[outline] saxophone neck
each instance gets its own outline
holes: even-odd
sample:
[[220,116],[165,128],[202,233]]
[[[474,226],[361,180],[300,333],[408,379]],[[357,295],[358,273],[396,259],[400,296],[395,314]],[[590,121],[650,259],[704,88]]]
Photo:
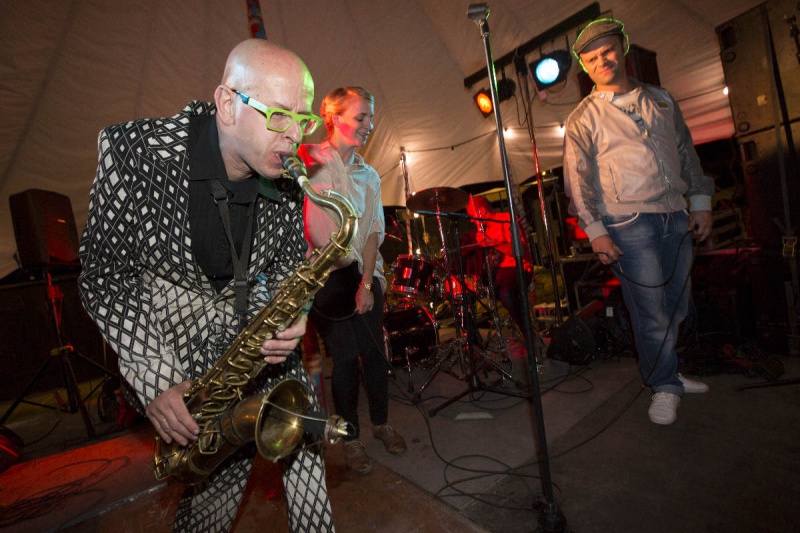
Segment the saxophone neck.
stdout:
[[333,241],[339,246],[348,248],[356,233],[358,216],[351,202],[344,196],[334,191],[324,191],[324,193],[317,193],[312,186],[308,177],[306,167],[298,156],[281,155],[284,166],[284,173],[295,180],[309,198],[311,202],[332,212],[338,220],[339,230]]

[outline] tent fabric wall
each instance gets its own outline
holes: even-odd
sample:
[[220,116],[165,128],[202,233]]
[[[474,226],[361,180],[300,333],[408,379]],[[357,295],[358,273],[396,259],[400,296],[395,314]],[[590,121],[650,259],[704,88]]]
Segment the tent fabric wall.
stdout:
[[[0,138],[0,278],[15,270],[15,245],[8,196],[35,187],[69,195],[80,231],[87,216],[89,189],[95,173],[97,132],[107,124],[148,116],[172,116],[191,99],[211,99],[230,48],[249,36],[246,0],[190,0],[121,2],[109,0],[78,0],[34,2],[1,1],[0,34],[0,101],[3,116]],[[465,90],[463,79],[486,66],[484,48],[477,25],[465,17],[469,2],[450,0],[365,1],[361,0],[261,0],[261,11],[268,38],[297,52],[308,64],[316,83],[315,109],[326,92],[340,85],[363,85],[376,95],[376,130],[362,153],[381,175],[385,205],[405,205],[404,185],[399,163],[401,145],[407,149],[411,191],[437,186],[458,186],[503,179],[493,120],[483,118],[472,103],[472,94],[486,82]],[[697,143],[730,137],[733,130],[714,28],[759,3],[752,0],[710,0],[692,3],[681,0],[613,0],[599,4],[601,9],[624,21],[633,43],[657,53],[661,83],[678,98]],[[501,0],[490,2],[490,42],[496,59],[586,7],[589,2]],[[558,129],[580,98],[575,71],[564,85],[535,100],[532,110],[540,168],[560,167],[562,139]],[[517,97],[501,104],[512,175],[520,181],[534,175],[532,147]],[[542,52],[572,44],[577,28],[544,47]]]

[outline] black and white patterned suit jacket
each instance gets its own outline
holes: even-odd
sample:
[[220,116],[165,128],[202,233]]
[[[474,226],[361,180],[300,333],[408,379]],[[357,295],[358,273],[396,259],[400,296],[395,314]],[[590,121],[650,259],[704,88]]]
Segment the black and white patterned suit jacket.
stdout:
[[[83,304],[119,357],[120,372],[145,406],[164,390],[185,380],[203,376],[236,337],[233,282],[217,295],[193,257],[188,216],[188,162],[187,143],[190,115],[214,115],[214,104],[192,101],[182,112],[171,118],[137,120],[108,127],[99,134],[99,165],[90,195],[89,215],[80,246],[82,268],[79,283]],[[302,193],[292,181],[280,179],[280,202],[259,197],[255,214],[257,222],[248,271],[250,290],[249,320],[265,305],[276,286],[292,273],[305,256],[306,246],[302,225]],[[263,271],[267,283],[257,283],[254,277]]]

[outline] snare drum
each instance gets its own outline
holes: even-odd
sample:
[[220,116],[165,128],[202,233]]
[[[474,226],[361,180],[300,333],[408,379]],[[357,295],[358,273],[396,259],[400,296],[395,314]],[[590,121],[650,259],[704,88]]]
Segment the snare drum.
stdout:
[[[384,326],[387,348],[387,358],[392,365],[403,366],[410,362],[416,362],[434,356],[439,342],[438,329],[432,314],[426,307],[418,306],[412,306],[396,309],[384,314]],[[408,354],[408,361],[405,359]]]
[[419,256],[405,255],[400,255],[392,266],[393,272],[391,287],[392,292],[407,298],[423,299],[427,300],[433,294],[435,266],[430,262]]

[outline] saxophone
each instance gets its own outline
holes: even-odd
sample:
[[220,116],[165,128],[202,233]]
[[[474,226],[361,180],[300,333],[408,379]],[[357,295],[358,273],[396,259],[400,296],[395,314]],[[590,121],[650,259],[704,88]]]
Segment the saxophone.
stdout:
[[295,156],[283,155],[282,159],[284,168],[283,174],[296,180],[313,203],[331,211],[338,218],[339,228],[324,247],[313,252],[288,279],[282,283],[270,301],[240,333],[219,361],[200,379],[194,382],[184,395],[184,401],[200,428],[199,438],[184,447],[174,442],[165,444],[156,436],[154,474],[159,481],[171,476],[185,483],[193,484],[203,481],[227,458],[244,445],[255,440],[259,453],[269,460],[276,461],[288,455],[299,445],[305,432],[323,435],[328,442],[333,443],[343,436],[352,434],[352,426],[336,415],[324,420],[322,412],[308,413],[311,402],[306,387],[296,379],[285,379],[267,393],[253,394],[247,397],[252,382],[267,365],[259,350],[263,343],[294,322],[304,307],[327,280],[329,267],[347,253],[357,229],[358,218],[350,202],[343,196],[333,191],[315,192],[310,184],[302,161]]

